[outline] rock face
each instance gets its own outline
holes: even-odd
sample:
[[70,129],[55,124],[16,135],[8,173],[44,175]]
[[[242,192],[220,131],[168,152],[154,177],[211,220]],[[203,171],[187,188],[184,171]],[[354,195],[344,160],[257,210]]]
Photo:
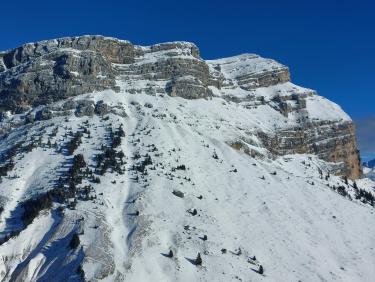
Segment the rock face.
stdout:
[[133,79],[153,81],[166,81],[164,89],[170,96],[177,96],[190,99],[204,98],[213,94],[208,87],[210,80],[209,68],[205,61],[200,58],[199,54],[199,50],[194,44],[185,42],[173,42],[154,45],[150,47],[141,49],[144,51],[136,59],[134,64],[118,66],[119,73],[126,79]]
[[[285,66],[269,59],[265,59],[253,54],[246,54],[229,58],[207,61],[201,58],[197,46],[187,42],[175,42],[158,44],[146,47],[138,46],[126,41],[100,36],[83,36],[44,41],[24,45],[15,49],[0,53],[0,109],[20,113],[30,111],[35,106],[46,105],[82,94],[109,89],[119,91],[119,83],[127,93],[165,94],[190,99],[219,97],[249,109],[267,106],[282,114],[285,120],[283,125],[276,125],[272,131],[257,128],[257,135],[269,152],[275,155],[302,153],[315,154],[327,161],[342,163],[337,173],[355,178],[361,176],[361,167],[355,137],[355,130],[352,122],[339,108],[335,108],[319,98],[313,90],[301,88],[291,83],[289,69]],[[78,116],[104,115],[109,111],[104,104],[90,103],[86,105],[74,105],[75,113]],[[53,114],[46,108],[37,115],[35,119],[46,119]],[[317,114],[317,99],[327,110],[323,115]]]
[[[259,131],[258,136],[266,148],[275,155],[297,154],[314,154],[327,161],[340,164],[335,173],[353,178],[359,178],[362,174],[361,163],[356,141],[355,128],[353,123],[341,110],[326,104],[326,101],[321,101],[319,106],[315,100],[317,96],[314,90],[302,89],[294,85],[289,87],[290,75],[288,68],[272,60],[262,58],[256,55],[246,54],[230,58],[208,61],[214,77],[221,77],[220,84],[227,99],[241,103],[247,102],[249,108],[262,104],[267,104],[279,112],[289,120],[296,119],[296,125],[289,125],[283,128],[275,127],[274,132],[270,134],[264,131]],[[332,113],[327,115],[326,111],[320,112],[318,107],[327,107]],[[238,96],[239,89],[246,90]]]
[[30,107],[50,103],[81,94],[110,88],[115,89],[115,72],[111,63],[129,63],[133,61],[135,50],[133,45],[128,42],[111,39],[98,36],[85,36],[76,38],[65,38],[24,45],[16,49],[1,53],[0,57],[2,62],[0,70],[0,96],[2,109],[18,112],[24,111]]
[[356,148],[355,129],[353,123],[349,122],[317,122],[306,124],[302,127],[292,128],[285,130],[279,131],[273,136],[268,135],[261,133],[260,136],[263,142],[270,151],[277,155],[295,154],[296,153],[302,154],[306,153],[310,154],[314,154],[327,161],[332,162],[340,163],[341,165],[337,167],[336,174],[345,175],[351,178],[357,178],[361,176],[362,172],[361,163],[358,150]]
[[246,54],[238,56],[227,58],[217,60],[209,61],[214,70],[219,71],[219,73],[224,73],[225,78],[227,83],[230,85],[236,84],[241,88],[245,90],[250,90],[261,87],[266,87],[290,81],[290,76],[289,69],[285,66],[278,63],[273,60],[261,58],[260,56],[252,54]]
[[34,59],[59,50],[67,50],[71,49],[81,51],[87,51],[89,50],[93,52],[99,53],[111,63],[133,63],[136,51],[134,47],[130,42],[101,36],[82,36],[80,37],[70,37],[52,40],[48,40],[24,45],[18,48],[3,53],[2,57],[5,67],[9,69],[19,65],[30,61]]

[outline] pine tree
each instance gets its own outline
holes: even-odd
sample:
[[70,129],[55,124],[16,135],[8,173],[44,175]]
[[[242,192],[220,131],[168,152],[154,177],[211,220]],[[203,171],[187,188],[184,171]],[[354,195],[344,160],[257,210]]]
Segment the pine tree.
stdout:
[[199,252],[195,261],[195,264],[198,265],[202,265],[202,259],[200,254]]
[[259,265],[258,273],[261,274],[265,273],[264,272],[263,266],[261,265]]
[[79,237],[77,233],[75,233],[72,237],[71,242],[70,240],[69,246],[71,249],[75,249],[79,246],[80,242],[80,241]]

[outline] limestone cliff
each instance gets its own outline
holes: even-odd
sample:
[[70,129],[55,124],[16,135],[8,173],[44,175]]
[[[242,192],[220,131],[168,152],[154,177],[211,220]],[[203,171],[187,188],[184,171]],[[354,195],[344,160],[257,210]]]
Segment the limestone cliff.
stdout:
[[[229,58],[207,61],[201,58],[197,46],[187,42],[175,42],[158,44],[146,47],[138,46],[126,41],[100,36],[83,36],[50,40],[27,44],[15,49],[0,53],[0,108],[5,112],[22,113],[29,112],[37,106],[43,106],[82,94],[109,89],[120,91],[119,81],[125,83],[127,93],[165,94],[191,99],[219,97],[229,102],[234,102],[250,111],[254,108],[266,106],[270,107],[282,115],[283,122],[275,121],[272,130],[266,130],[261,127],[256,128],[256,134],[268,151],[275,155],[302,153],[315,154],[327,161],[341,163],[337,173],[355,178],[361,176],[361,167],[355,137],[355,130],[352,121],[338,107],[319,96],[312,90],[299,87],[291,83],[289,69],[285,66],[269,59],[265,59],[253,54],[246,54]],[[85,106],[85,111],[82,107],[75,112],[94,112]],[[45,108],[43,118],[48,117],[49,110]]]

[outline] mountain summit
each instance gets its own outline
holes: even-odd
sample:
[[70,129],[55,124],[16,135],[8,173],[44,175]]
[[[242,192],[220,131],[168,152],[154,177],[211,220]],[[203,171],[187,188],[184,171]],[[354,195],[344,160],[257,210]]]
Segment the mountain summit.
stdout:
[[128,41],[100,36],[80,36],[31,43],[0,53],[0,154],[0,278],[5,281],[299,281],[370,281],[374,274],[375,250],[369,246],[374,242],[374,183],[368,179],[358,179],[362,174],[353,121],[336,105],[313,91],[291,83],[289,68],[275,61],[251,53],[215,60],[203,60],[195,43],[172,42],[146,46],[137,46]]

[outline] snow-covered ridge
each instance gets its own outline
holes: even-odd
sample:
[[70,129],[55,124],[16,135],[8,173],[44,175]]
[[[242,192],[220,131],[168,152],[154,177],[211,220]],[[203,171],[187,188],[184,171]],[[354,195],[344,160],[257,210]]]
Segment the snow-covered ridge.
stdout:
[[237,78],[242,76],[272,71],[281,71],[288,70],[287,67],[271,59],[267,59],[263,58],[258,55],[254,54],[244,54],[236,56],[214,60],[208,60],[207,63],[211,66],[215,68],[220,68],[220,70],[224,75],[225,78]]
[[366,177],[374,181],[375,181],[375,168],[371,168],[365,167],[363,168],[363,172],[365,176]]

